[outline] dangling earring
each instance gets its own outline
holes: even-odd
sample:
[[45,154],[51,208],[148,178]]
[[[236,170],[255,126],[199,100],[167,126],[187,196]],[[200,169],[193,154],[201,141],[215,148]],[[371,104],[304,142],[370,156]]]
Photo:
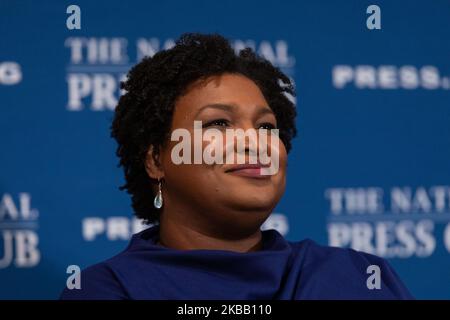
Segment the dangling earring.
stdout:
[[158,190],[157,194],[154,199],[154,207],[158,209],[160,209],[163,205],[162,188],[162,183],[160,179],[158,179],[158,186],[159,190]]

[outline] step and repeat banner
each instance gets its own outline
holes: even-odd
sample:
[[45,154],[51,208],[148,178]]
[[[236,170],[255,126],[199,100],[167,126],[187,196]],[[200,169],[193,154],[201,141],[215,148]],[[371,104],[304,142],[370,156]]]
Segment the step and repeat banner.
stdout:
[[450,0],[420,1],[252,1],[22,1],[0,0],[0,299],[56,299],[64,287],[74,265],[84,268],[112,256],[125,248],[131,235],[145,227],[133,215],[128,194],[117,189],[125,181],[115,154],[116,143],[110,138],[110,127],[114,109],[121,94],[120,81],[125,79],[127,71],[144,57],[173,46],[175,40],[184,32],[219,33],[227,37],[237,51],[248,46],[280,68],[295,81],[298,134],[289,157],[287,189],[283,198],[262,229],[275,228],[292,242],[310,238],[321,244],[352,248],[384,257],[390,262],[415,297],[423,299],[450,299]]

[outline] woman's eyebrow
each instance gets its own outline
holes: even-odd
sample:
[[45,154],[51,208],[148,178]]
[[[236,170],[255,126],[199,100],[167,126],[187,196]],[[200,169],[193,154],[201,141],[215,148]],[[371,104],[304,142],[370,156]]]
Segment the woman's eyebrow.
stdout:
[[261,115],[270,114],[275,115],[275,114],[271,108],[269,107],[260,107],[259,109],[258,107],[257,114],[261,116]]
[[232,104],[214,103],[212,104],[208,104],[203,106],[197,111],[196,116],[198,115],[206,109],[210,108],[215,109],[223,110],[230,113],[236,109],[237,107],[236,105]]
[[[230,113],[234,111],[238,108],[238,106],[234,104],[212,103],[214,104],[208,104],[203,106],[197,111],[196,116],[197,116],[206,109],[210,108],[222,110]],[[262,106],[257,108],[259,109],[256,111],[258,115],[270,114],[274,114],[273,110],[270,107],[266,106]]]

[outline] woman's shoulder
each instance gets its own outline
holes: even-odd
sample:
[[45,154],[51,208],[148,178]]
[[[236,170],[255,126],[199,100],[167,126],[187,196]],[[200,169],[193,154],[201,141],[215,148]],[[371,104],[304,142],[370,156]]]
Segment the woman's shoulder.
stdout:
[[307,264],[312,263],[331,264],[337,262],[350,261],[358,263],[359,262],[382,263],[386,263],[385,259],[381,257],[368,253],[348,248],[330,246],[318,244],[316,241],[307,238],[301,241],[295,242],[290,242],[291,246],[299,248],[305,256]]
[[126,299],[127,295],[126,292],[122,286],[118,277],[113,268],[109,264],[110,259],[93,265],[82,270],[79,277],[80,285],[81,286],[69,289],[67,285],[60,295],[60,299],[65,300],[105,300]]
[[299,242],[291,242],[291,245],[298,248],[302,253],[301,282],[303,294],[310,295],[318,298],[345,299],[414,299],[395,271],[386,259],[369,253],[359,251],[349,248],[341,248],[321,245],[310,239],[306,239]]
[[[80,274],[81,285],[81,289],[70,289],[66,287],[60,295],[60,299],[70,299],[85,300],[92,299],[96,300],[103,299],[111,300],[118,299],[130,299],[130,293],[127,289],[129,285],[138,282],[140,274],[138,270],[142,270],[142,257],[147,258],[150,253],[156,248],[153,240],[149,241],[155,234],[158,229],[152,228],[148,228],[133,235],[128,245],[124,250],[112,257],[99,263],[93,265],[82,270]],[[143,259],[149,263],[151,263],[151,259]],[[144,267],[148,267],[147,263]]]
[[142,235],[146,234],[145,230],[134,235],[125,249],[116,255],[108,259],[90,266],[82,270],[80,274],[80,288],[69,289],[67,285],[60,295],[60,299],[67,300],[102,300],[129,299],[128,293],[122,282],[121,270],[131,270],[132,260],[129,255],[138,240]]

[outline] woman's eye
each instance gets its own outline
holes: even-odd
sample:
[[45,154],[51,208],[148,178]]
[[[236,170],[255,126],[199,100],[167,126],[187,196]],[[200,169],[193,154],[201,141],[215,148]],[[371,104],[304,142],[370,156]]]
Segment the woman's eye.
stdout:
[[215,120],[208,122],[203,125],[203,128],[213,126],[227,126],[229,125],[229,121],[225,119],[219,119]]
[[271,123],[263,123],[258,127],[261,128],[269,130],[274,129],[275,129],[275,125],[274,125]]

